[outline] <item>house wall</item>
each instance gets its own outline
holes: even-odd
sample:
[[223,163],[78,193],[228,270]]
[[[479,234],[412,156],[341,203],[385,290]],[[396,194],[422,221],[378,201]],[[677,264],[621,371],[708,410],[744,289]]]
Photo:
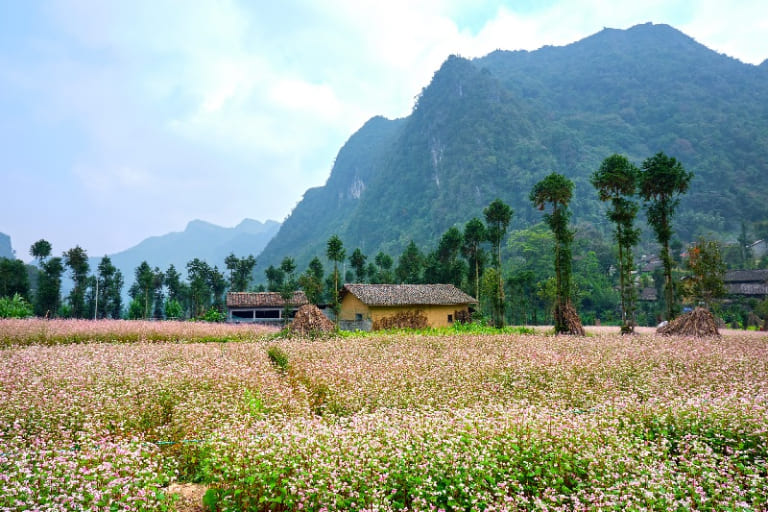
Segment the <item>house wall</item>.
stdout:
[[343,298],[339,314],[339,319],[342,321],[356,321],[356,314],[361,314],[364,319],[370,318],[370,314],[368,306],[363,303],[356,297],[350,293]]
[[358,298],[349,293],[343,300],[341,305],[340,318],[341,321],[351,322],[356,320],[356,315],[360,314],[364,320],[368,320],[375,322],[385,317],[391,317],[398,313],[418,310],[422,312],[427,318],[428,325],[432,327],[445,327],[453,324],[447,320],[449,315],[455,320],[455,311],[468,311],[468,305],[438,305],[370,307],[362,303]]

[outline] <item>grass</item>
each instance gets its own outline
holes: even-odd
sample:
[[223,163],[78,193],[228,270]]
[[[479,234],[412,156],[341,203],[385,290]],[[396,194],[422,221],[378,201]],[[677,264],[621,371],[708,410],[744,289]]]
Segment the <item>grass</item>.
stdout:
[[[768,433],[768,335],[728,332],[720,339],[661,338],[648,333],[623,338],[603,327],[587,338],[468,332],[397,332],[318,340],[251,337],[247,342],[209,343],[143,340],[147,335],[135,332],[136,341],[117,340],[50,345],[23,341],[0,352],[0,509],[111,510],[175,510],[176,504],[167,487],[172,482],[200,482],[209,487],[205,500],[211,510],[761,510],[768,508]],[[226,335],[211,325],[211,332],[198,331],[196,340]],[[173,339],[192,339],[187,331],[179,331]]]

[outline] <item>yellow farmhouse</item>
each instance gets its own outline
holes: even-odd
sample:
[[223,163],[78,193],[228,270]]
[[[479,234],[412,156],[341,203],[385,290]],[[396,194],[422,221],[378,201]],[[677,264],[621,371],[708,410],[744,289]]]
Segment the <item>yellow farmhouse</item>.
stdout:
[[399,285],[393,284],[346,284],[341,293],[341,306],[339,316],[341,328],[356,328],[365,330],[395,327],[442,327],[451,325],[455,321],[469,318],[470,307],[478,303],[475,299],[450,284]]

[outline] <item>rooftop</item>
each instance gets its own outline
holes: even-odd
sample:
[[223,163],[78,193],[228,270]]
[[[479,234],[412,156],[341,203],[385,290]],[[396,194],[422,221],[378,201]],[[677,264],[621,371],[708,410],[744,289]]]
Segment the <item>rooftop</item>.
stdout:
[[[244,307],[248,308],[255,307],[277,307],[281,308],[287,306],[281,295],[277,292],[227,292],[226,303],[227,307]],[[298,291],[293,294],[291,305],[300,306],[308,303],[308,299],[303,291]]]
[[342,291],[342,297],[348,293],[352,294],[365,304],[369,306],[432,305],[453,305],[476,304],[476,300],[451,284],[346,284]]

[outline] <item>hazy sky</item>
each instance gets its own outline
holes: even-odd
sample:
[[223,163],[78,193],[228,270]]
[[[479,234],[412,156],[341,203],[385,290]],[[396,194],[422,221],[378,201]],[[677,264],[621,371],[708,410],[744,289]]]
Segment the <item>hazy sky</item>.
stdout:
[[149,236],[183,230],[188,220],[201,219],[232,227],[244,218],[284,220],[308,188],[325,184],[340,146],[374,114],[394,118],[409,115],[414,99],[449,54],[478,57],[499,48],[533,50],[547,44],[563,46],[607,27],[624,28],[643,22],[669,23],[714,50],[756,65],[768,57],[768,3],[764,0],[647,0],[643,2],[608,0],[533,0],[515,1],[451,0],[279,0],[177,0],[0,0],[0,231],[10,235],[18,257],[28,260],[29,245],[42,237],[52,242],[56,255],[78,244],[96,257],[126,249]]

